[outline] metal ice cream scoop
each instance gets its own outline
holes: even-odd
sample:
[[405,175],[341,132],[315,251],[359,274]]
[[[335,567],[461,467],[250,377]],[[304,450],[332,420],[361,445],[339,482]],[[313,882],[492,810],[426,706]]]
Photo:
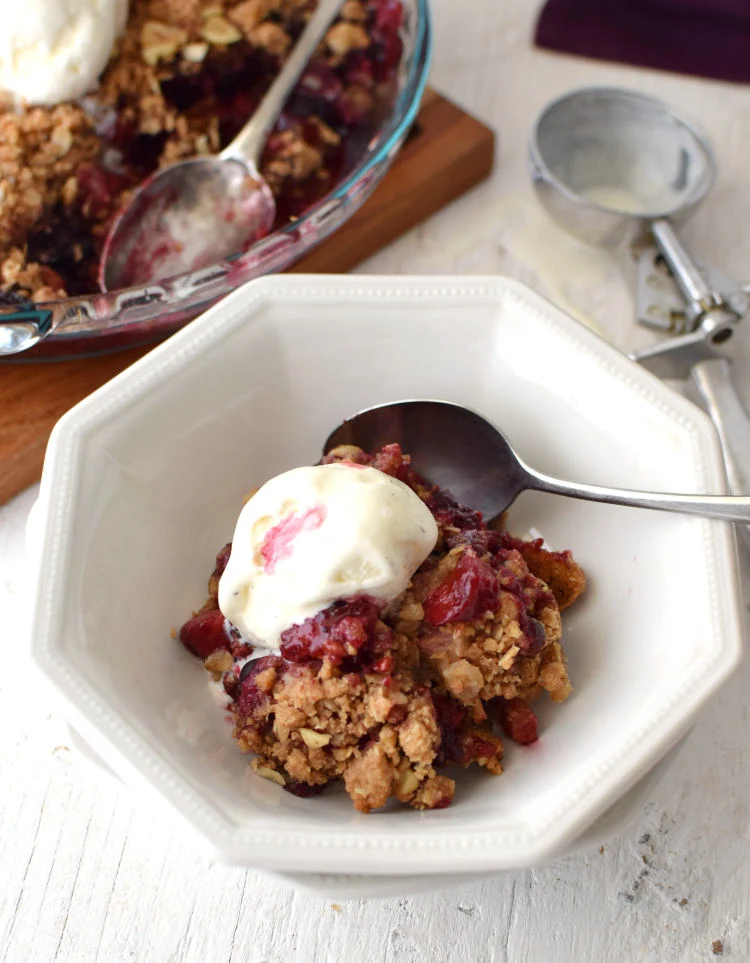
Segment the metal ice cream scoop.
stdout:
[[522,491],[534,490],[599,502],[701,516],[748,524],[750,520],[750,497],[697,495],[639,492],[563,481],[535,470],[521,460],[501,431],[473,410],[454,403],[430,400],[405,400],[377,406],[361,411],[339,425],[325,441],[323,454],[342,444],[355,445],[371,452],[389,443],[398,442],[411,455],[414,468],[432,483],[448,489],[460,502],[482,512],[486,519],[492,519],[507,509]]
[[637,92],[613,88],[593,88],[574,91],[550,103],[539,116],[531,136],[529,155],[531,173],[537,196],[554,219],[571,234],[588,243],[610,247],[651,237],[653,243],[642,250],[638,260],[637,319],[642,323],[674,335],[670,339],[631,356],[661,378],[692,378],[693,390],[714,421],[721,437],[730,485],[735,492],[747,491],[750,480],[750,421],[732,385],[725,347],[750,307],[745,287],[716,270],[696,263],[680,239],[675,229],[704,198],[715,178],[715,159],[707,137],[694,121],[660,101]]
[[102,251],[98,279],[104,292],[142,284],[199,269],[244,249],[270,231],[277,211],[273,194],[259,171],[260,156],[268,136],[280,114],[287,99],[325,33],[343,5],[344,0],[321,0],[291,53],[251,119],[220,154],[181,161],[155,173],[139,189],[111,227]]

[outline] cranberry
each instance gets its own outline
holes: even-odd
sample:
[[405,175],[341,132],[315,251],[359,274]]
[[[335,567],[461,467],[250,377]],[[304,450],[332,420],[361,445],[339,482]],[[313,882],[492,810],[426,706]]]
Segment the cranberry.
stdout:
[[501,536],[496,532],[481,528],[463,530],[451,535],[446,538],[446,546],[450,549],[465,545],[471,547],[477,556],[481,557],[489,554],[494,556],[501,547]]
[[90,216],[100,216],[110,211],[117,196],[127,185],[127,181],[124,176],[114,173],[94,164],[83,165],[78,169],[77,176],[80,204]]
[[373,669],[378,672],[388,674],[392,672],[395,665],[395,661],[392,654],[389,654],[373,663]]
[[392,725],[397,725],[404,721],[408,714],[408,710],[406,706],[402,705],[393,705],[389,711],[387,717],[387,722]]
[[498,741],[493,741],[487,738],[483,738],[479,732],[475,731],[469,733],[464,737],[462,745],[463,751],[462,764],[467,765],[472,762],[479,761],[485,761],[501,755],[501,746]]
[[231,554],[232,544],[230,541],[219,552],[216,557],[216,561],[214,570],[212,574],[212,578],[217,580],[220,579],[224,572],[228,563]]
[[203,76],[196,74],[189,75],[176,73],[170,77],[163,79],[160,83],[161,91],[166,101],[172,104],[180,111],[184,111],[191,107],[205,95]]
[[424,602],[424,612],[426,620],[434,627],[457,621],[468,621],[489,610],[494,611],[497,603],[498,587],[497,577],[490,565],[467,550],[461,557],[456,567],[447,578],[428,595]]
[[269,668],[275,668],[278,673],[283,670],[285,665],[284,660],[272,655],[259,658],[246,663],[241,672],[239,682],[239,692],[236,698],[240,712],[246,717],[251,716],[256,709],[268,701],[269,695],[258,688],[255,682],[256,675]]
[[[54,287],[64,286],[70,294],[91,292],[93,279],[91,272],[96,263],[96,242],[91,236],[90,224],[77,211],[65,209],[58,205],[49,221],[39,224],[28,237],[27,259],[45,266],[44,273],[51,269],[52,274],[48,274],[44,281]],[[65,278],[64,283],[60,283],[61,278]]]
[[352,663],[349,668],[379,660],[386,655],[392,645],[392,633],[379,619],[379,610],[375,602],[365,597],[353,599],[334,603],[315,616],[282,632],[281,654],[286,659],[296,662],[324,659],[337,666],[348,659]]
[[374,29],[385,34],[397,34],[401,26],[403,15],[403,8],[400,0],[376,0],[376,12],[374,25]]
[[399,478],[407,466],[402,452],[401,447],[397,442],[383,447],[377,452],[372,461],[371,466],[386,474]]
[[347,56],[345,61],[343,70],[347,84],[360,86],[366,89],[372,88],[374,84],[374,76],[372,60],[362,51],[351,51]]
[[527,655],[533,655],[538,653],[544,646],[546,639],[546,634],[544,626],[540,621],[534,618],[530,617],[524,612],[524,617],[521,621],[521,627],[524,633],[521,639],[517,640],[520,649]]
[[535,713],[529,704],[520,698],[513,698],[505,701],[501,708],[500,717],[502,728],[511,739],[521,745],[528,745],[538,740],[538,723]]
[[295,89],[295,99],[319,103],[321,102],[334,103],[342,92],[342,82],[333,69],[323,63],[313,62],[306,68]]
[[236,702],[238,698],[240,689],[239,683],[239,679],[231,674],[228,674],[224,676],[223,685],[224,690],[228,697],[232,702]]
[[387,80],[397,68],[403,54],[403,44],[401,38],[396,34],[385,34],[380,42],[375,44],[374,71],[376,80],[381,81]]
[[426,503],[439,525],[452,527],[465,531],[483,529],[482,517],[481,513],[460,504],[457,501],[451,493],[445,490],[437,488],[427,498]]
[[466,718],[466,710],[458,702],[447,696],[433,693],[432,698],[441,735],[441,741],[436,758],[436,765],[443,765],[461,762],[464,754],[461,730]]
[[283,788],[291,794],[301,798],[309,798],[317,795],[323,792],[326,787],[327,783],[316,785],[312,785],[294,780],[286,783]]
[[180,630],[179,638],[183,645],[192,653],[202,659],[221,649],[229,651],[231,639],[225,628],[225,619],[219,608],[201,613],[187,621]]
[[128,162],[137,170],[151,172],[158,167],[159,158],[169,135],[160,133],[156,134],[139,133],[132,143],[127,155]]
[[534,540],[525,541],[511,535],[507,532],[502,532],[501,537],[502,543],[504,548],[510,551],[514,550],[519,551],[525,547],[533,547],[538,549],[543,547],[543,539],[539,538]]

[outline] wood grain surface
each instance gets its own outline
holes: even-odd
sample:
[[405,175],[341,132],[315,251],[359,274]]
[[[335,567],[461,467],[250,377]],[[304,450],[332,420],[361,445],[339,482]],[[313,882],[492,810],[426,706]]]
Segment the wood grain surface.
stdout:
[[[418,120],[400,154],[372,197],[344,226],[294,266],[295,272],[345,273],[490,175],[494,153],[494,132],[434,91],[427,89]],[[39,478],[48,436],[55,422],[68,409],[148,350],[143,348],[93,358],[33,364],[0,363],[0,505]]]
[[[629,830],[578,855],[433,894],[337,903],[282,886],[255,871],[213,864],[173,820],[91,766],[70,741],[62,711],[24,660],[27,613],[24,527],[37,488],[31,488],[0,510],[0,629],[4,658],[0,681],[0,960],[7,963],[513,963],[749,963],[750,954],[750,659],[746,659],[735,678],[703,712],[674,765]],[[355,269],[372,274],[494,274],[515,276],[596,326],[622,348],[656,336],[634,328],[631,280],[616,259],[568,241],[539,213],[528,180],[525,154],[530,125],[546,101],[578,86],[611,84],[640,89],[674,103],[698,118],[712,136],[719,166],[717,187],[683,232],[697,254],[737,277],[750,279],[750,191],[747,172],[750,149],[750,88],[609,65],[534,50],[530,41],[539,0],[431,0],[435,23],[433,84],[498,131],[500,159],[490,180]],[[750,392],[750,342],[745,332],[737,333],[737,383]],[[748,557],[743,556],[743,588],[749,599]]]

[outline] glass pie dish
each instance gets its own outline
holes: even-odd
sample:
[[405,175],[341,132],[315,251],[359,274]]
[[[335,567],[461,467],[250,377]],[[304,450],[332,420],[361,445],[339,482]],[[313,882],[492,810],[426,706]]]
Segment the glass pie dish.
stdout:
[[36,303],[0,306],[0,355],[8,360],[30,362],[92,355],[148,344],[168,336],[202,311],[250,279],[286,269],[343,224],[368,199],[392,163],[415,118],[427,80],[431,50],[431,34],[428,0],[402,0],[403,16],[401,35],[404,50],[398,67],[396,95],[392,106],[374,130],[368,127],[359,141],[352,137],[351,150],[332,189],[312,203],[304,211],[249,248],[204,268],[149,284],[104,293],[98,292]]

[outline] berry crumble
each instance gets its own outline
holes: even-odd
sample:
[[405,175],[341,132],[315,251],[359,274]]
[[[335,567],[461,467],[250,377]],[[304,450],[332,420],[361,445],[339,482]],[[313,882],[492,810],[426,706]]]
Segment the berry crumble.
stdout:
[[308,798],[340,779],[358,812],[368,813],[394,799],[420,810],[447,807],[453,799],[456,784],[447,767],[476,764],[497,775],[502,772],[503,745],[500,733],[523,746],[538,739],[537,719],[531,703],[546,692],[556,703],[565,700],[571,691],[561,639],[561,613],[585,590],[585,574],[568,552],[550,552],[540,540],[524,540],[486,526],[481,516],[420,476],[396,443],[371,455],[349,445],[332,450],[320,464],[376,469],[410,490],[435,519],[426,556],[398,596],[386,601],[363,593],[335,600],[313,615],[281,631],[278,653],[260,654],[221,611],[222,578],[232,555],[232,543],[221,549],[209,582],[209,599],[180,630],[179,639],[191,653],[202,659],[215,684],[222,687],[240,750],[254,754],[251,767],[292,794]]
[[[235,135],[262,98],[315,6],[313,0],[133,0],[124,33],[118,40],[96,90],[72,102],[30,105],[0,93],[0,306],[30,304],[96,292],[98,256],[112,220],[133,191],[154,170],[187,157],[219,152]],[[276,228],[295,219],[330,190],[349,169],[393,100],[402,49],[400,30],[403,12],[400,0],[348,0],[298,84],[267,143],[260,168],[277,200]]]

